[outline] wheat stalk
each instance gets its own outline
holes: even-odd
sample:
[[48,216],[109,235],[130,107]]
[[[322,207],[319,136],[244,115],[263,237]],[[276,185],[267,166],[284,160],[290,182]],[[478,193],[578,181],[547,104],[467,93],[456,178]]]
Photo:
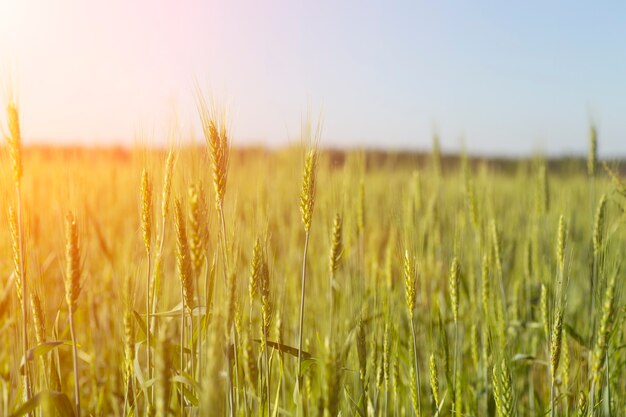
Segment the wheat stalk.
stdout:
[[74,322],[74,314],[76,310],[78,298],[81,290],[80,281],[81,270],[80,269],[80,250],[76,220],[72,213],[68,212],[65,223],[66,239],[66,270],[64,279],[65,289],[65,296],[69,311],[70,329],[73,347],[73,362],[76,412],[78,417],[81,415],[81,406],[78,367],[78,360],[77,345]]
[[[28,291],[26,276],[26,262],[25,258],[22,204],[21,180],[23,172],[22,161],[22,155],[21,132],[18,107],[12,98],[7,107],[7,112],[9,132],[5,137],[8,144],[12,163],[12,170],[15,188],[16,200],[16,213],[10,214],[11,231],[13,247],[15,270],[17,279],[16,286],[21,307],[22,319],[22,341],[24,358],[29,350],[28,336],[28,318],[27,314],[28,296]],[[26,360],[24,367],[25,400],[28,401],[32,397],[29,364]]]
[[[189,244],[194,284],[199,297],[200,289],[200,283],[199,278],[205,257],[205,253],[206,243],[208,239],[208,231],[207,222],[208,212],[201,187],[195,185],[191,185],[188,192],[189,200]],[[202,369],[202,355],[198,354],[198,369]],[[201,316],[198,314],[198,328],[200,332],[202,331],[201,320]],[[192,337],[192,350],[195,356],[196,348],[196,343]],[[199,342],[200,335],[196,338]],[[193,322],[193,316],[189,319]],[[205,281],[205,289],[207,283]]]
[[[160,294],[163,269],[162,268],[166,221],[169,213],[170,204],[171,186],[175,161],[176,157],[174,149],[170,149],[167,156],[165,166],[162,189],[161,208],[161,226],[158,251],[156,255],[154,270],[154,277],[150,291],[151,307],[151,313],[155,314],[158,307],[158,301]],[[155,332],[156,321],[153,316],[149,325],[151,332]]]
[[[228,249],[224,210],[224,199],[226,188],[230,155],[230,141],[226,123],[226,118],[224,114],[218,114],[214,109],[210,110],[199,88],[196,97],[198,111],[200,116],[203,131],[211,163],[217,210],[221,227],[220,233],[221,253],[224,265],[223,274],[225,285],[229,285],[229,268]],[[234,393],[237,380],[233,381],[232,375],[229,375],[229,383],[230,387],[229,394],[230,413],[231,417],[236,416]],[[238,368],[237,363],[238,359],[236,334],[229,329],[234,346],[234,368]],[[238,372],[233,376],[238,380]]]
[[607,284],[602,310],[602,314],[594,348],[592,353],[591,372],[592,382],[590,394],[589,408],[592,415],[595,407],[595,392],[597,387],[601,381],[602,370],[606,362],[609,340],[613,325],[615,313],[615,294],[616,274],[612,274]]
[[549,348],[550,355],[551,381],[551,387],[550,391],[551,403],[550,413],[552,417],[556,416],[556,376],[561,356],[564,313],[564,298],[565,296],[563,287],[564,275],[566,236],[567,238],[567,229],[563,215],[560,215],[557,236],[556,256],[557,260],[557,286],[555,306],[555,312]]
[[157,336],[157,341],[158,349],[156,349],[155,370],[155,381],[156,413],[157,417],[166,417],[170,415],[170,404],[171,386],[170,382],[171,366],[170,345],[168,340],[166,327],[161,327]]
[[[151,355],[151,331],[150,327],[151,319],[151,299],[150,288],[152,287],[151,262],[152,228],[152,184],[146,169],[142,171],[140,192],[141,200],[141,223],[142,235],[147,257],[146,288],[146,361],[147,375],[150,380],[152,376]],[[152,386],[148,390],[150,394],[146,400],[146,406],[148,410],[151,407],[152,397]]]
[[541,286],[540,301],[540,308],[541,314],[544,333],[547,343],[549,343],[550,337],[550,323],[549,318],[548,295],[547,288],[542,282]]
[[300,392],[301,378],[301,370],[302,348],[305,299],[306,275],[307,254],[309,242],[310,231],[316,195],[317,172],[318,160],[319,159],[317,146],[315,143],[306,153],[303,175],[302,188],[300,194],[300,203],[301,219],[304,227],[305,235],[305,240],[303,253],[301,283],[301,292],[299,322],[298,349],[298,354],[296,370],[296,380],[298,392]]
[[343,240],[342,236],[343,222],[341,215],[336,212],[333,222],[329,260],[329,268],[330,272],[329,283],[329,296],[330,316],[329,320],[330,324],[329,326],[331,339],[334,331],[335,290],[336,283],[335,280],[336,273],[340,266],[343,250]]
[[457,381],[456,382],[457,368],[458,344],[458,316],[459,304],[458,289],[460,273],[460,268],[458,259],[455,256],[450,267],[449,280],[449,287],[452,311],[455,329],[454,354],[453,363],[454,361],[453,369],[454,381],[452,391],[453,395],[452,408],[452,414],[456,415],[455,409],[458,392]]
[[[181,347],[180,360],[180,367],[181,373],[185,372],[186,364],[184,353],[184,348],[186,343],[185,336],[186,311],[191,315],[194,304],[194,299],[192,275],[192,268],[188,244],[185,219],[180,201],[176,199],[174,204],[175,214],[176,242],[176,260],[178,275],[181,285],[181,300],[182,304],[181,313],[181,322],[180,343]],[[185,396],[181,394],[180,399],[181,414],[185,415]],[[191,333],[193,336],[193,320],[191,320]],[[191,357],[193,375],[193,351]],[[181,383],[181,392],[185,391],[184,390]]]
[[135,323],[133,315],[134,294],[133,287],[133,282],[129,273],[124,280],[124,313],[123,317],[124,333],[124,381],[125,385],[124,412],[124,416],[128,415],[127,412],[127,407],[133,407],[134,401],[133,378],[133,370],[135,355]]
[[607,200],[606,195],[602,194],[595,214],[592,241],[593,256],[592,259],[592,269],[590,277],[590,289],[589,293],[590,299],[591,337],[595,334],[596,328],[596,320],[595,316],[596,304],[596,299],[598,291],[598,278],[600,266],[602,262],[602,252],[604,237],[604,232]]
[[270,392],[271,379],[270,370],[270,366],[267,343],[270,329],[273,317],[273,309],[270,290],[270,284],[269,269],[266,254],[264,249],[260,249],[259,257],[258,276],[258,282],[260,286],[262,322],[261,335],[262,339],[261,348],[263,354],[265,374],[266,399],[267,415],[271,415]]
[[[37,291],[33,291],[30,300],[32,316],[33,316],[33,322],[35,329],[35,339],[38,346],[39,346],[46,342],[46,321],[43,303],[39,294]],[[48,383],[48,372],[44,355],[40,359],[40,363],[43,374],[44,383]]]
[[339,414],[340,383],[339,360],[339,356],[336,351],[335,346],[331,344],[330,338],[325,338],[325,351],[327,352],[325,364],[325,372],[326,376],[325,381],[325,391],[324,412],[323,417],[335,417]]
[[359,373],[359,380],[361,385],[363,404],[366,404],[362,409],[367,409],[368,388],[367,375],[367,353],[366,332],[365,325],[361,317],[359,319],[356,330],[356,343]]
[[388,396],[389,392],[390,384],[391,350],[391,334],[389,322],[390,318],[389,312],[387,312],[385,320],[385,324],[383,338],[383,364],[382,366],[383,370],[384,386],[385,392],[384,405],[384,409],[385,415],[389,415],[389,400]]
[[410,257],[408,250],[406,249],[404,259],[405,293],[405,297],[406,305],[413,344],[413,366],[411,369],[411,384],[415,384],[413,388],[415,392],[414,410],[417,417],[421,416],[421,385],[419,365],[418,361],[417,342],[414,319],[413,319],[416,301],[416,282],[415,259]]

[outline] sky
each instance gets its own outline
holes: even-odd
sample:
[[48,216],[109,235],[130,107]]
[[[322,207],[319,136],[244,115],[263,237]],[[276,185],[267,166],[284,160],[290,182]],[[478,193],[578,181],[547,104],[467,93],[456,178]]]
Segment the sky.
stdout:
[[590,122],[598,126],[600,156],[626,155],[626,2],[532,1],[519,2],[461,1],[271,0],[266,1],[164,0],[0,0],[0,101],[4,106],[12,89],[19,101],[24,142],[93,145],[147,143],[160,145],[173,135],[184,140],[202,140],[195,100],[198,85],[210,100],[228,110],[234,145],[261,144],[274,147],[299,142],[301,120],[308,114],[323,121],[322,146],[429,150],[433,131],[440,135],[443,151],[454,152],[464,147],[472,154],[527,155],[538,151],[553,155],[586,153]]

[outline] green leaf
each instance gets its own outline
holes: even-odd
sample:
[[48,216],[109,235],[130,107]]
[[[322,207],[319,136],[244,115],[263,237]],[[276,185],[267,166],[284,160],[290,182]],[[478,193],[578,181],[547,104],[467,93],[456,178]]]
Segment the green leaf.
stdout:
[[344,384],[344,393],[349,402],[352,406],[353,409],[357,412],[360,417],[366,417],[365,413],[363,411],[359,405],[354,400],[351,396],[346,386]]
[[[148,384],[144,377],[142,369],[140,365],[136,354],[134,359],[133,364],[134,375],[138,382],[140,388],[144,395],[144,398],[149,399],[148,393],[148,389],[147,391]],[[136,346],[136,350],[139,348]]]
[[535,356],[528,354],[520,353],[513,355],[512,361],[533,361],[535,360]]
[[[295,357],[299,356],[298,355],[298,349],[294,347],[274,342],[268,340],[266,343],[268,346],[273,348],[283,353],[286,353]],[[302,351],[301,356],[303,361],[310,360],[316,360],[309,352]],[[254,339],[254,342],[261,343],[261,339]]]
[[156,382],[156,378],[150,378],[152,379],[144,380],[144,381],[140,388],[143,390],[145,387],[145,389],[149,388],[155,384]]
[[19,407],[17,411],[10,416],[13,417],[21,417],[30,413],[43,404],[47,404],[52,405],[60,417],[74,417],[74,412],[73,405],[65,393],[54,391],[41,391]]
[[[279,411],[279,404],[281,388],[281,384],[277,384],[277,389],[274,404],[274,409],[272,415],[272,417],[276,417]],[[280,374],[278,380],[282,380],[283,375],[284,373],[283,364],[281,361],[280,365],[279,370],[280,368]]]
[[147,335],[147,327],[145,322],[141,316],[137,311],[133,310],[133,314],[139,326],[139,329],[144,337]]
[[445,404],[445,399],[447,395],[447,390],[446,390],[441,398],[439,406],[437,407],[436,414],[435,413],[434,417],[439,417],[441,414],[443,408],[444,402]]
[[181,374],[183,375],[176,375],[171,378],[171,381],[174,382],[180,383],[189,387],[199,392],[201,389],[199,384],[191,378],[191,376],[185,373]]
[[310,358],[308,359],[303,359],[301,363],[300,370],[300,375],[305,375],[311,367],[315,365],[316,363],[315,359],[314,358]]
[[31,362],[37,358],[45,355],[57,347],[61,345],[65,345],[72,346],[72,341],[51,341],[49,342],[44,342],[32,348],[27,351],[26,356],[22,356],[20,364],[20,372],[22,372],[27,358]]
[[[180,303],[172,309],[164,312],[160,312],[152,313],[150,317],[158,317],[175,318],[180,317],[182,313],[183,305]],[[191,316],[201,316],[205,314],[206,310],[205,306],[195,306],[191,311]]]
[[191,404],[195,407],[199,407],[199,400],[190,389],[188,389],[186,385],[182,384],[181,387],[183,394],[184,398]]
[[564,327],[570,337],[573,339],[583,347],[590,349],[590,347],[586,339],[577,332],[570,324],[566,323],[564,323]]

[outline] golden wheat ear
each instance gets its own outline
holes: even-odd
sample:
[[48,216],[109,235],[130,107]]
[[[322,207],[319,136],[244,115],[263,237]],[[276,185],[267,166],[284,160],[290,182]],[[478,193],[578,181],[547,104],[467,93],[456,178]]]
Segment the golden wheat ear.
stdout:
[[142,173],[140,193],[141,197],[141,224],[143,240],[147,253],[150,253],[151,249],[152,235],[152,214],[153,210],[152,199],[152,183],[146,170],[144,169]]
[[338,213],[336,213],[333,222],[331,242],[331,248],[329,258],[329,268],[331,273],[335,273],[339,269],[343,251],[343,240],[342,236],[343,224],[342,216]]
[[77,223],[73,213],[68,212],[65,223],[66,235],[66,260],[65,287],[66,301],[72,312],[76,310],[77,301],[81,290],[80,282],[81,268],[80,252]]
[[7,107],[8,125],[9,133],[6,139],[9,145],[10,154],[12,163],[12,170],[15,183],[19,188],[23,172],[22,161],[22,142],[18,107],[15,101],[11,100]]
[[81,268],[80,251],[77,222],[72,212],[67,212],[65,223],[66,251],[66,270],[64,279],[65,287],[65,296],[69,311],[70,329],[73,347],[73,359],[76,415],[80,417],[81,413],[80,388],[78,368],[78,360],[77,341],[74,320],[74,314],[77,307],[77,303],[81,288],[80,283]]
[[311,148],[306,153],[301,192],[300,195],[300,203],[301,219],[306,233],[310,230],[315,202],[315,196],[317,180],[318,154],[318,150],[315,148]]
[[192,268],[188,243],[187,230],[184,213],[181,204],[179,200],[175,200],[174,208],[175,212],[176,242],[176,262],[180,281],[182,289],[184,307],[190,311],[194,308],[194,292],[192,276]]

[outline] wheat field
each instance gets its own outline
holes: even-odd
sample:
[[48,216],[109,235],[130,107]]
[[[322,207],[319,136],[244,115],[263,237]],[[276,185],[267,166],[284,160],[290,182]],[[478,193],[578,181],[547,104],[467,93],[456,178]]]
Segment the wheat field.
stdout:
[[442,154],[435,137],[432,154],[417,156],[404,153],[340,152],[326,149],[317,129],[305,123],[300,146],[271,151],[236,148],[223,119],[198,101],[206,143],[162,150],[137,147],[130,150],[22,147],[18,109],[10,103],[2,124],[6,143],[1,174],[0,247],[1,298],[0,303],[0,416],[474,416],[626,416],[624,269],[626,182],[620,181],[618,164],[597,161],[595,129],[590,131],[589,160],[553,161],[542,157],[505,161]]

